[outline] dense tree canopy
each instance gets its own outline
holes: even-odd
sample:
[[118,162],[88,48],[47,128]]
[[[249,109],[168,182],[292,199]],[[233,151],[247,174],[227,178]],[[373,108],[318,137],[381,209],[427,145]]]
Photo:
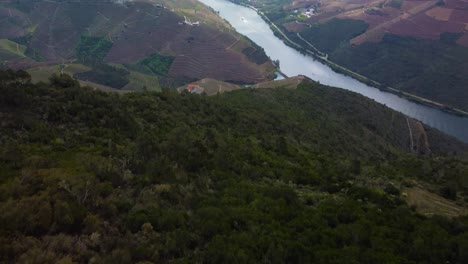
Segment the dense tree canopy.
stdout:
[[[400,185],[415,181],[432,186],[456,183],[455,197],[461,204],[467,192],[467,160],[461,154],[465,146],[434,131],[428,136],[443,138],[445,143],[435,143],[432,156],[417,156],[409,152],[405,117],[358,95],[306,81],[296,90],[245,90],[209,97],[165,90],[161,93],[105,93],[81,86],[69,76],[52,76],[49,83],[31,84],[25,72],[0,72],[0,220],[0,263],[191,263],[466,263],[468,259],[468,218],[423,217],[410,208],[400,194]],[[448,155],[446,149],[455,150],[448,143],[458,144],[457,155]]]

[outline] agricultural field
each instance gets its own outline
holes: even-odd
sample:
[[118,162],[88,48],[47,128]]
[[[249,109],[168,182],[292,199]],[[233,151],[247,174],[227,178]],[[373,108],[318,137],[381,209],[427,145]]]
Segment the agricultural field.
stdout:
[[[466,27],[468,23],[468,11],[466,2],[460,0],[444,1],[429,0],[417,1],[393,0],[366,0],[348,1],[326,0],[321,2],[317,15],[310,18],[307,22],[311,24],[318,22],[323,22],[333,18],[352,19],[362,20],[369,25],[369,30],[351,41],[354,44],[360,44],[369,41],[380,41],[384,34],[389,33],[400,35],[418,37],[429,39],[438,39],[441,33],[447,32],[468,34]],[[468,46],[464,39],[458,44]]]
[[[400,35],[425,38],[437,40],[443,32],[462,33],[457,43],[468,47],[468,2],[461,0],[356,0],[349,1],[335,0],[324,0],[320,1],[312,0],[284,1],[270,1],[230,0],[234,2],[241,2],[251,4],[261,9],[269,18],[289,31],[294,32],[301,32],[312,25],[326,22],[332,19],[346,19],[361,20],[368,24],[369,28],[350,42],[357,45],[367,42],[380,42],[384,35],[390,33]],[[283,11],[277,9],[280,5]],[[303,15],[308,12],[306,17]],[[290,21],[291,16],[294,20]]]
[[[116,65],[123,65],[131,71],[135,70],[134,64],[150,60],[155,53],[173,58],[173,62],[159,65],[152,65],[152,70],[159,68],[163,71],[152,72],[158,76],[164,76],[168,83],[178,82],[174,80],[192,80],[210,78],[239,83],[255,83],[271,79],[274,67],[261,49],[237,33],[223,20],[205,6],[196,1],[189,0],[177,1],[140,1],[118,4],[102,2],[98,3],[62,2],[38,1],[26,0],[19,3],[13,2],[1,4],[0,15],[4,15],[0,23],[0,39],[16,40],[21,39],[26,47],[25,61],[10,62],[8,66],[14,68],[31,68],[37,66],[49,66],[77,60],[81,63],[91,66],[101,63]],[[35,54],[34,58],[28,58],[29,53]],[[136,70],[144,75],[149,72]],[[33,60],[40,60],[39,65]]]

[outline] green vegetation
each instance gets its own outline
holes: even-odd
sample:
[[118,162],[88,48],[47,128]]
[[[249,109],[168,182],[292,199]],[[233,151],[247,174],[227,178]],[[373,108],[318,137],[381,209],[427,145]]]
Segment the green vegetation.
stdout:
[[440,41],[445,44],[450,45],[456,45],[457,40],[461,37],[462,37],[464,33],[461,32],[457,33],[449,32],[445,32],[440,35]]
[[245,0],[228,0],[234,3],[248,6],[252,6],[262,11],[270,20],[279,25],[286,22],[295,20],[295,18],[289,16],[293,12],[285,11],[282,7],[292,2],[285,0],[257,0],[253,1]]
[[0,64],[5,61],[7,61],[19,59],[23,59],[27,56],[25,56],[26,47],[22,45],[20,45],[12,41],[5,39],[0,39]]
[[252,43],[252,47],[248,47],[242,50],[242,53],[247,56],[248,60],[253,62],[257,64],[262,64],[268,62],[270,59],[266,54],[263,48],[259,46],[253,42],[250,43]]
[[35,29],[35,27],[31,27],[29,33],[23,36],[15,38],[10,41],[12,41],[19,44],[20,46],[24,46],[26,47],[23,53],[26,56],[31,59],[36,61],[40,61],[44,59],[39,55],[37,51],[30,47],[32,36]]
[[144,66],[148,69],[154,74],[161,76],[166,76],[169,71],[170,67],[174,61],[175,57],[171,56],[165,56],[158,53],[155,53],[150,56],[145,58],[139,62],[139,64]]
[[392,0],[387,4],[390,6],[397,9],[400,9],[403,3],[403,1],[401,0]]
[[96,64],[90,71],[78,73],[75,74],[75,77],[81,80],[89,81],[93,82],[114,88],[118,88],[118,89],[122,88],[129,83],[129,78],[130,72],[125,69],[105,64]]
[[130,71],[129,81],[129,85],[128,85],[124,88],[129,88],[133,90],[140,90],[145,89],[149,91],[161,91],[161,87],[159,85],[159,81],[157,77],[153,75],[150,75],[141,73],[134,71]]
[[110,50],[112,46],[112,42],[102,37],[88,36],[83,35],[81,38],[77,46],[76,51],[76,55],[79,61],[83,63],[92,65],[96,64],[101,63]]
[[365,22],[360,20],[344,19],[337,19],[335,18],[331,20],[324,23],[318,24],[304,30],[301,34],[302,37],[311,43],[319,50],[326,53],[330,53],[334,51],[342,46],[347,45],[351,39],[363,33],[367,30],[368,26]]
[[381,43],[366,43],[356,46],[346,45],[339,48],[329,55],[331,60],[362,75],[367,76],[383,84],[439,102],[468,111],[468,93],[466,93],[466,85],[468,81],[468,48],[453,44],[456,34],[442,34],[441,41],[430,40],[392,35],[385,35]]
[[22,45],[20,45],[12,41],[5,39],[0,39],[0,50],[5,50],[3,51],[9,52],[18,56],[24,57],[25,56],[24,53],[26,49],[26,47]]
[[52,76],[49,83],[31,84],[26,72],[0,72],[0,211],[0,263],[162,263],[167,262],[232,263],[465,263],[468,259],[468,218],[427,218],[412,211],[399,196],[399,183],[414,180],[437,186],[456,186],[457,201],[463,203],[462,197],[468,194],[466,157],[442,154],[445,144],[453,143],[460,153],[466,146],[434,131],[428,131],[430,140],[437,136],[444,139],[432,142],[433,157],[421,157],[407,152],[406,117],[353,93],[305,81],[297,90],[243,90],[211,97],[176,93],[166,90],[161,93],[132,93],[123,95],[99,92],[83,87],[67,75]]

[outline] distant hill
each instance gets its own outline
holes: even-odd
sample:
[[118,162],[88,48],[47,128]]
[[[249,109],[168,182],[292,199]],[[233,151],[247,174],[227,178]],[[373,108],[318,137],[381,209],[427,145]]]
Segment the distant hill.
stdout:
[[[212,78],[240,83],[255,83],[273,78],[273,66],[261,48],[255,46],[252,42],[236,33],[230,26],[203,5],[189,0],[171,1],[46,1],[25,0],[19,1],[2,2],[0,6],[1,27],[0,32],[0,61],[5,67],[27,69],[49,65],[66,65],[74,63],[85,64],[92,67],[89,72],[76,75],[79,79],[117,88],[122,89],[131,82],[130,77],[140,74],[157,76],[157,82],[148,86],[169,86],[176,87],[182,83],[201,78]],[[132,88],[142,88],[133,82]],[[112,65],[106,68],[101,64]]]

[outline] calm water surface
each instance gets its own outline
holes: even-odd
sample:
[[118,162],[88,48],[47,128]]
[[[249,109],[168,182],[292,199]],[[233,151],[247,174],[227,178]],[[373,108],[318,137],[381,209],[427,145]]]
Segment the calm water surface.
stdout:
[[341,88],[359,93],[391,108],[423,122],[428,125],[456,137],[461,140],[468,143],[468,118],[449,114],[442,111],[415,103],[399,97],[393,94],[381,91],[375,88],[370,87],[352,78],[332,71],[328,66],[323,64],[309,56],[304,55],[293,49],[285,45],[282,40],[276,37],[268,25],[254,10],[238,5],[232,3],[226,0],[198,0],[218,11],[220,16],[226,20],[240,33],[248,37],[260,46],[264,48],[266,53],[271,59],[280,61],[280,67],[282,72],[289,76],[304,75],[320,83]]

